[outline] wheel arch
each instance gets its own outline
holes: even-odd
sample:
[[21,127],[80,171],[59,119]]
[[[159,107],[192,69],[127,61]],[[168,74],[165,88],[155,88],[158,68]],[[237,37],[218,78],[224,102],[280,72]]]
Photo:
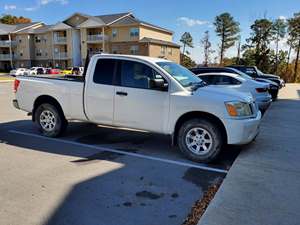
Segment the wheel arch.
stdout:
[[181,116],[179,118],[176,122],[174,130],[172,137],[172,142],[175,146],[177,143],[177,139],[180,127],[181,127],[183,123],[189,120],[197,118],[201,118],[206,119],[215,124],[220,128],[224,143],[227,144],[228,138],[227,132],[225,127],[222,121],[216,116],[212,114],[207,112],[197,111],[193,111],[184,114]]
[[65,118],[63,110],[60,104],[54,97],[47,95],[41,95],[34,101],[32,113],[32,121],[35,121],[35,113],[37,108],[42,104],[47,103],[52,105],[56,107],[59,112],[60,113],[62,114],[64,118]]

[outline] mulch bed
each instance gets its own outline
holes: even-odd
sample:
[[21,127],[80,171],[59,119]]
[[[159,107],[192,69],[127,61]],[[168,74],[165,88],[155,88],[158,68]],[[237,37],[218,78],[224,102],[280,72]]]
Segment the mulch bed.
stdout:
[[219,182],[209,187],[207,191],[204,194],[201,200],[196,201],[192,208],[191,212],[187,217],[183,223],[182,225],[197,225],[200,219],[204,213],[212,199],[213,199],[221,184],[221,182]]

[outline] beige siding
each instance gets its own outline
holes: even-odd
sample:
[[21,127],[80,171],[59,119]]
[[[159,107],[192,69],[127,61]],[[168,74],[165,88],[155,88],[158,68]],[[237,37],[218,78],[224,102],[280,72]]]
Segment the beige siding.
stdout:
[[162,47],[161,45],[151,44],[149,46],[149,56],[151,57],[164,58],[175,62],[178,63],[180,62],[180,49],[178,48],[173,47],[169,46],[165,46],[166,48],[165,53],[162,52]]
[[172,41],[172,34],[158,30],[143,26],[140,26],[140,39],[141,39],[145,37],[161,40],[166,41]]
[[[36,60],[44,60],[51,59],[53,58],[52,53],[52,32],[46,32],[48,33],[39,34],[35,34],[33,38],[34,42],[34,49],[35,47],[34,58]],[[40,51],[38,50],[42,50],[41,55],[42,56],[37,55],[36,53]],[[37,38],[41,39],[40,40],[40,42],[36,41]]]
[[[138,41],[139,39],[139,37],[131,37],[130,34],[130,29],[133,28],[138,28],[138,26],[128,26],[124,27],[118,27],[110,28],[104,32],[110,37],[110,41],[113,42],[125,42]],[[117,36],[113,38],[112,35],[113,28],[117,30]]]

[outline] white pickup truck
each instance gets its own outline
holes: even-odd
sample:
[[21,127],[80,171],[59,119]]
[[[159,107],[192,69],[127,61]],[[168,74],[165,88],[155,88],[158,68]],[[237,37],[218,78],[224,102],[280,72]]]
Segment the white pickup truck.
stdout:
[[199,78],[185,68],[173,62],[162,59],[137,56],[99,54],[92,57],[85,74],[82,78],[21,76],[16,79],[14,89],[16,97],[13,103],[16,108],[23,110],[32,114],[32,120],[36,123],[43,134],[49,137],[57,137],[65,131],[69,120],[77,120],[115,127],[124,127],[170,135],[173,144],[178,144],[181,151],[189,159],[199,162],[208,162],[215,159],[225,144],[245,144],[251,142],[258,135],[261,114],[251,96],[232,90],[216,88],[208,86]]

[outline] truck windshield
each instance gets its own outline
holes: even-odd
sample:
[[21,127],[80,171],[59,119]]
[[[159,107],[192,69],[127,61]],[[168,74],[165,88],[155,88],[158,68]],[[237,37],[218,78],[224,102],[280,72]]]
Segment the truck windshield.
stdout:
[[191,87],[197,85],[205,83],[198,77],[193,73],[184,67],[175,63],[171,62],[157,62],[157,65],[167,72],[168,73],[175,79],[184,87]]
[[249,76],[245,73],[240,71],[240,70],[233,68],[229,68],[237,74],[246,79],[253,79],[253,78]]

